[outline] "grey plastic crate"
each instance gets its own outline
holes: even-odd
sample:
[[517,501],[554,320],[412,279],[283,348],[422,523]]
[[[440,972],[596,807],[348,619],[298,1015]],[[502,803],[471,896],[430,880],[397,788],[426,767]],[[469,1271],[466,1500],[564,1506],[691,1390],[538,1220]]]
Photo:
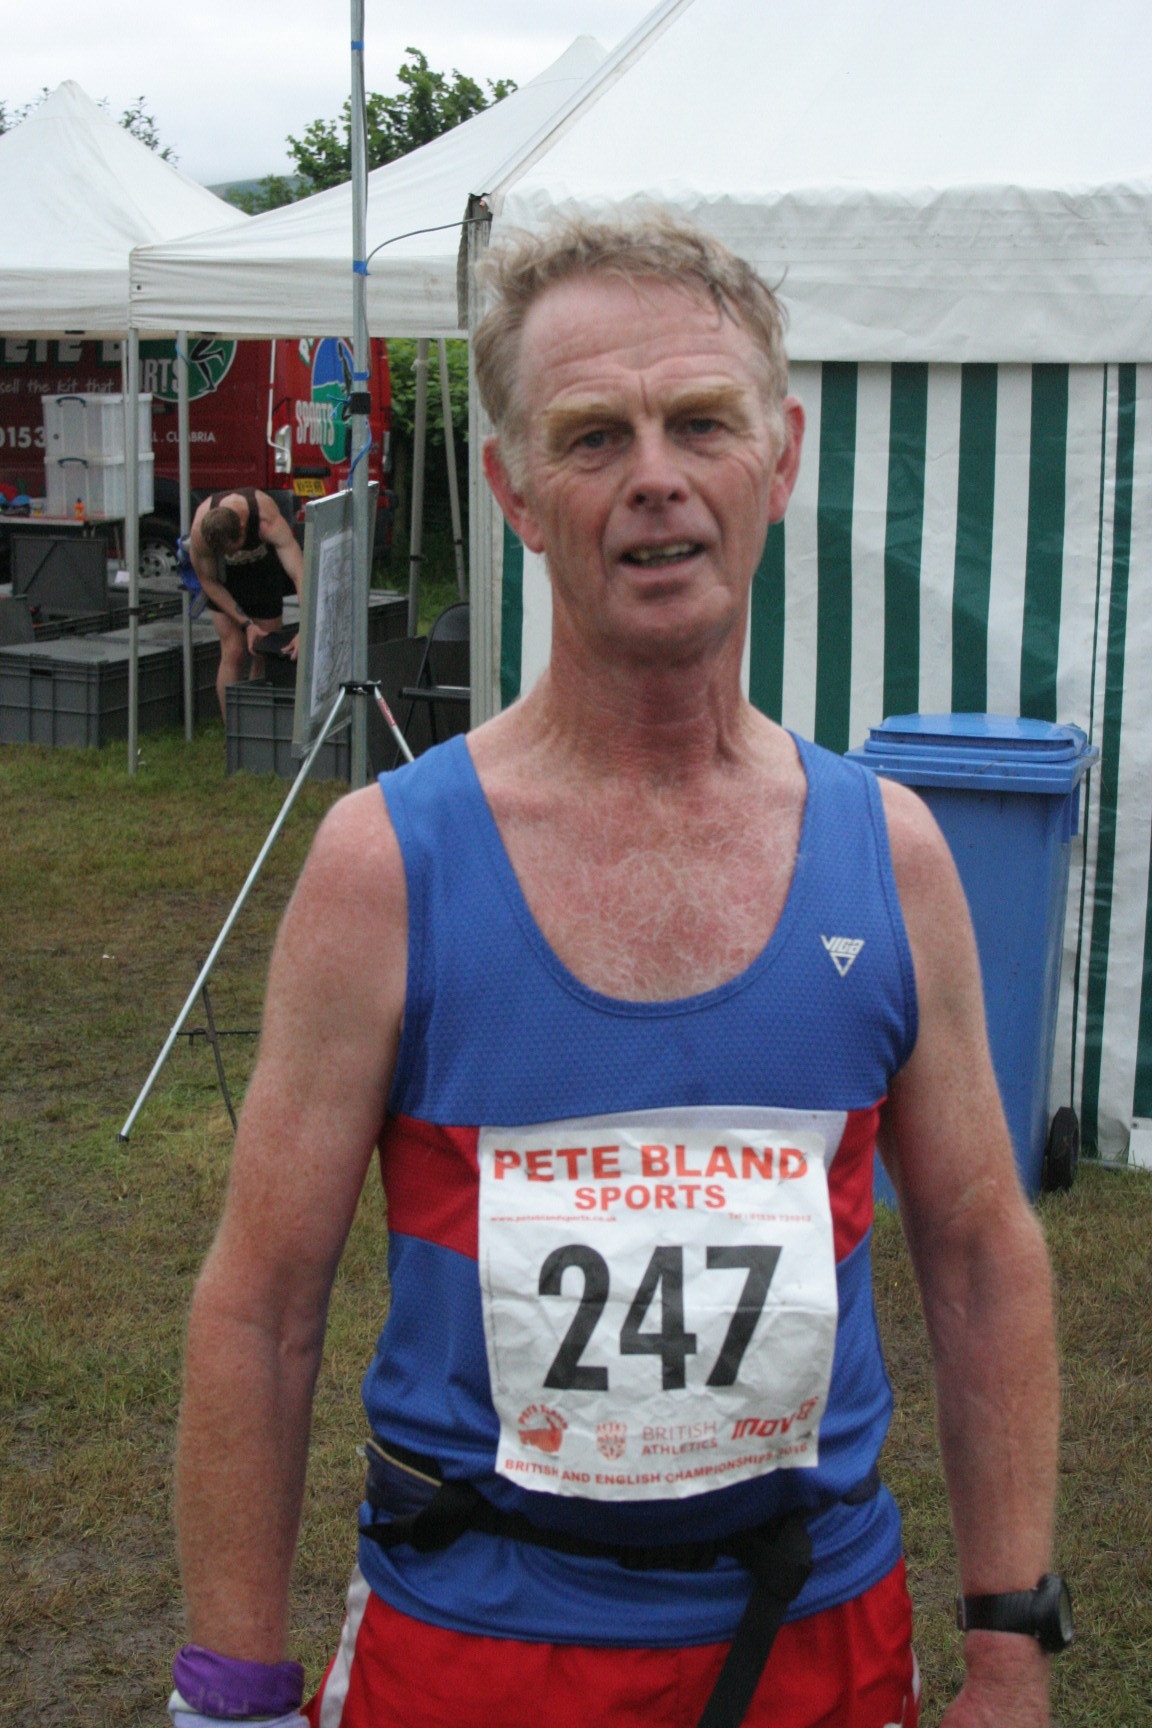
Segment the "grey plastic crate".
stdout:
[[[369,650],[384,644],[405,638],[407,625],[407,596],[390,591],[376,591],[370,592],[367,637]],[[294,688],[296,681],[296,662],[286,657],[269,657],[267,661],[267,681],[277,685]],[[293,597],[287,597],[284,604],[283,614],[285,627],[299,622],[299,605]]]
[[[128,736],[129,645],[90,636],[0,649],[0,742],[41,744],[66,747],[97,747],[111,740]],[[141,732],[180,723],[180,664],[176,650],[160,645],[141,648],[139,659],[138,725]]]
[[[226,696],[227,772],[274,773],[283,778],[295,778],[302,763],[291,754],[296,691],[264,682],[240,682],[227,687]],[[311,770],[313,778],[350,780],[350,731],[347,726],[327,740]]]
[[368,641],[370,646],[385,642],[404,638],[407,633],[408,600],[406,595],[390,591],[376,590],[369,593]]
[[[220,658],[220,643],[215,627],[209,622],[197,618],[191,622],[193,657],[194,720],[198,722],[215,718],[219,711],[215,687]],[[174,649],[178,655],[181,721],[183,717],[183,622],[181,618],[166,618],[139,625],[140,646],[161,646]],[[129,641],[130,627],[125,625],[106,633],[104,640],[125,643]]]
[[[179,618],[182,611],[181,589],[172,582],[161,579],[140,578],[138,602],[141,622]],[[109,583],[107,593],[113,628],[126,622],[129,605],[129,588],[125,585]]]
[[35,641],[40,642],[50,642],[65,638],[91,636],[103,633],[109,628],[112,616],[108,610],[88,615],[63,616],[50,614],[46,616],[38,611],[33,617]]

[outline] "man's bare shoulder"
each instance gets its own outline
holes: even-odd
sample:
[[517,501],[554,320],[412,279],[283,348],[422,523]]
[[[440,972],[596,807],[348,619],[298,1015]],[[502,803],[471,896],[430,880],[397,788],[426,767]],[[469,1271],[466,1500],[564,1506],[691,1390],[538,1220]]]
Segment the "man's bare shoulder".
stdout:
[[921,1050],[938,1030],[954,1041],[962,1037],[985,1046],[983,996],[980,967],[967,899],[949,846],[926,803],[911,789],[882,778],[881,785],[895,880],[914,962],[920,1014]]
[[405,904],[405,879],[402,855],[379,786],[373,783],[340,799],[326,815],[314,839],[296,894],[322,892],[330,904],[380,915],[398,910],[403,915]]
[[911,788],[881,777],[880,785],[887,826],[893,869],[906,918],[955,905],[956,894],[966,906],[950,849],[927,805]]
[[[258,524],[261,535],[267,540],[282,534],[292,536],[292,530],[275,500],[267,493],[257,490],[255,496]],[[231,497],[223,502],[231,503]]]
[[352,984],[364,990],[366,1000],[378,996],[383,978],[402,985],[406,970],[407,906],[403,859],[378,786],[372,785],[347,796],[331,809],[319,828],[281,926],[274,958],[272,981],[287,975],[299,981],[307,992],[326,998],[345,993]]

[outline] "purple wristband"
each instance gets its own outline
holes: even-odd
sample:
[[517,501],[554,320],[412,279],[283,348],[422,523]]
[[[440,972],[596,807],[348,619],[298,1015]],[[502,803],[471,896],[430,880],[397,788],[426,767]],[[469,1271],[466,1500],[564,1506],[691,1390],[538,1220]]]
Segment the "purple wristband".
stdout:
[[192,1644],[181,1648],[174,1663],[173,1676],[176,1689],[193,1712],[232,1720],[283,1715],[299,1708],[303,1696],[304,1670],[300,1663],[289,1661],[270,1664],[227,1657]]

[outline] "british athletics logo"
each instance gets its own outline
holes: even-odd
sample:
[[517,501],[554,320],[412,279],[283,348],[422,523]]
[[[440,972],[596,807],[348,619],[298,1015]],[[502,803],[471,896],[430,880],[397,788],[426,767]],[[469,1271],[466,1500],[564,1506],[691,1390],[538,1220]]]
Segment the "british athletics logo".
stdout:
[[821,941],[842,978],[847,974],[864,945],[864,940],[838,936],[828,937],[821,934]]

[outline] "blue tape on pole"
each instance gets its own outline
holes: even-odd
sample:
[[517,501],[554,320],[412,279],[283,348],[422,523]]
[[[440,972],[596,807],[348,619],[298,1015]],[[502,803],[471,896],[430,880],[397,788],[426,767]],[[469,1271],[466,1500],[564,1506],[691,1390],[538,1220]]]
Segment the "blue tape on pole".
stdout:
[[353,260],[353,273],[360,274],[367,276],[368,272],[367,262],[363,261]]
[[352,39],[351,46],[354,52],[355,51],[363,52],[364,46],[363,40]]
[[354,371],[352,374],[353,381],[369,381],[371,374],[367,371]]

